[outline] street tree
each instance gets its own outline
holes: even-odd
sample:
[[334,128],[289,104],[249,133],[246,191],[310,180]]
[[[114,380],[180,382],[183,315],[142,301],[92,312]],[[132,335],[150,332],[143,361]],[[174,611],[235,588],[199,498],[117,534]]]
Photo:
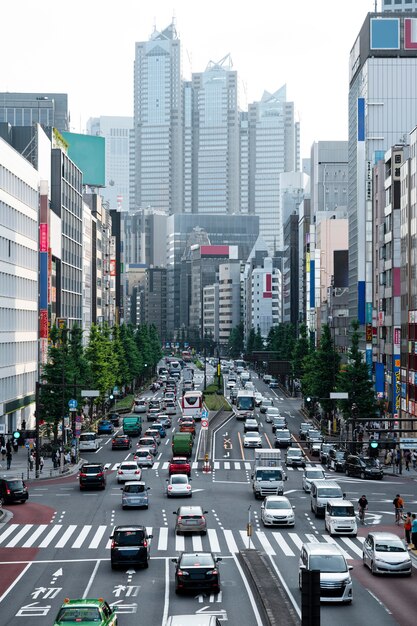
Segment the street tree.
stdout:
[[243,322],[241,322],[232,329],[228,341],[229,353],[232,358],[239,358],[244,351],[244,329]]
[[292,352],[292,374],[295,379],[301,380],[304,374],[304,367],[303,362],[309,353],[310,344],[307,335],[307,328],[306,324],[301,324],[299,330],[299,335],[294,344],[294,348]]
[[129,370],[129,379],[133,392],[137,381],[143,368],[143,364],[134,336],[134,330],[132,325],[121,324],[120,331],[121,340],[123,344],[126,361],[127,366]]
[[303,362],[304,372],[302,379],[302,387],[304,396],[315,397],[328,415],[334,408],[334,401],[330,399],[330,393],[336,390],[337,380],[340,358],[335,351],[329,326],[326,323],[323,327],[319,345],[316,350],[310,352]]
[[96,402],[104,402],[108,393],[113,390],[116,383],[117,371],[117,363],[114,355],[112,351],[112,344],[108,324],[101,327],[93,323],[90,328],[89,341],[86,350],[86,356],[89,362],[91,370],[91,376],[93,388],[99,390],[100,395]]

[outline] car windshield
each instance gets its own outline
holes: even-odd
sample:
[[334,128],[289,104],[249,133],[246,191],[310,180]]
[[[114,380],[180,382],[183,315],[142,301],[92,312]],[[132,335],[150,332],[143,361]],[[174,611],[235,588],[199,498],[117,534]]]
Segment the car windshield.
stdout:
[[404,552],[408,552],[404,545],[401,541],[381,541],[376,543],[375,550],[378,552],[393,553]]
[[342,555],[312,555],[310,558],[310,570],[319,570],[323,573],[347,572],[347,565],[345,560]]
[[334,517],[354,517],[355,513],[354,512],[354,507],[352,506],[332,506],[330,511],[330,515]]
[[272,401],[268,399],[263,399],[262,403],[264,406],[271,407],[272,405]]
[[313,479],[318,479],[323,478],[324,474],[323,471],[319,470],[307,470],[305,473],[306,478]]
[[132,546],[137,545],[142,542],[144,538],[144,534],[143,530],[124,530],[122,531],[115,531],[114,536],[114,540],[116,545]]
[[290,433],[289,430],[280,430],[276,431],[276,437],[279,438],[286,438],[290,437]]
[[282,473],[280,470],[276,469],[264,469],[260,470],[257,470],[256,475],[256,479],[262,481],[269,481],[282,480]]
[[214,567],[214,562],[213,557],[209,554],[184,554],[181,558],[180,563],[180,567],[197,567],[201,566],[208,567]]
[[268,509],[288,509],[292,506],[288,503],[290,502],[283,501],[270,501],[265,504],[265,508]]
[[143,493],[145,490],[145,486],[141,484],[137,484],[139,485],[126,485],[124,489],[125,492],[130,493]]
[[184,484],[188,483],[188,479],[186,475],[181,475],[179,476],[172,476],[171,479],[171,483],[174,484]]
[[315,437],[320,436],[320,432],[316,430],[309,430],[308,433],[309,437]]
[[16,479],[18,480],[8,480],[7,483],[8,487],[13,490],[21,490],[24,488],[24,484],[22,480]]
[[62,607],[56,619],[56,623],[65,623],[74,622],[78,623],[89,622],[102,622],[102,621],[98,607]]
[[324,487],[319,490],[318,495],[321,498],[336,498],[341,497],[341,493],[339,489],[333,488]]
[[80,441],[95,441],[96,439],[96,434],[94,433],[90,433],[86,434],[81,434],[80,437]]
[[344,452],[342,451],[336,451],[335,454],[335,458],[338,460],[343,460],[344,458]]
[[101,467],[99,466],[90,466],[86,467],[82,468],[82,472],[88,474],[96,474],[100,472],[101,471]]
[[365,458],[361,459],[365,464],[368,467],[379,467],[379,463],[377,459],[371,458]]
[[302,455],[302,451],[298,449],[294,449],[289,451],[288,450],[288,454],[289,458],[291,456],[295,457],[296,456],[300,456]]
[[259,436],[258,433],[254,432],[250,432],[245,435],[247,439],[248,438],[252,438],[256,439],[260,437]]

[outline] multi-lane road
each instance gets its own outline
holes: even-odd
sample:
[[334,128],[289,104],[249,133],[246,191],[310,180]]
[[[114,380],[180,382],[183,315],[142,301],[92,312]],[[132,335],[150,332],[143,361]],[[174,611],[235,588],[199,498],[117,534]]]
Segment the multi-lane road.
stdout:
[[[386,626],[413,624],[417,606],[414,578],[375,578],[361,563],[361,543],[370,528],[402,531],[394,525],[392,499],[396,493],[401,492],[410,510],[417,510],[415,481],[399,477],[385,477],[383,481],[362,481],[332,473],[327,474],[338,480],[349,499],[355,502],[366,492],[370,508],[366,527],[360,527],[357,538],[332,538],[325,532],[323,519],[315,519],[310,510],[309,496],[301,488],[302,470],[288,468],[285,492],[297,510],[295,528],[264,529],[260,521],[261,502],[254,499],[250,485],[250,476],[254,451],[242,448],[243,423],[232,418],[216,431],[210,473],[203,473],[192,458],[193,497],[191,501],[167,499],[165,489],[172,434],[177,422],[161,442],[153,469],[144,470],[143,475],[151,489],[149,510],[122,510],[120,485],[116,482],[116,470],[121,461],[133,455],[127,451],[111,451],[111,438],[103,438],[101,448],[95,453],[85,453],[85,458],[106,464],[107,484],[105,491],[79,491],[77,476],[31,483],[29,503],[7,507],[12,515],[0,528],[0,624],[51,624],[65,597],[103,597],[117,608],[120,625],[147,624],[163,626],[168,615],[187,613],[211,613],[230,625],[261,626],[262,620],[248,581],[236,555],[243,548],[254,547],[267,554],[273,568],[286,587],[290,598],[300,615],[301,600],[298,585],[298,560],[301,544],[307,541],[335,542],[342,548],[353,567],[354,600],[351,606],[322,606],[321,613],[322,625],[365,623]],[[210,550],[222,556],[221,569],[222,591],[217,595],[203,594],[175,595],[173,581],[174,565],[170,560],[183,550],[197,551]],[[111,530],[116,524],[144,523],[152,534],[150,569],[111,570],[109,548]],[[208,532],[206,536],[175,536],[173,513],[180,503],[202,504],[207,511]],[[286,398],[277,390],[270,389],[258,378],[254,383],[265,396],[272,397],[288,420],[291,432],[297,434],[301,419],[298,400]],[[272,427],[261,418],[261,433],[266,448],[273,441]],[[253,525],[252,538],[247,537],[246,528],[249,518]]]

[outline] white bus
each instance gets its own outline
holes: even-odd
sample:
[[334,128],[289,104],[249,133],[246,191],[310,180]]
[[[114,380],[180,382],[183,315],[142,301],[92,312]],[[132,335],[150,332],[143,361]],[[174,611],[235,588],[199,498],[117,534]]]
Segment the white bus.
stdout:
[[253,413],[255,409],[255,400],[254,391],[250,389],[240,389],[237,394],[236,401],[235,414],[237,419],[244,419],[248,418],[253,417]]
[[182,397],[182,412],[184,417],[189,416],[196,420],[200,420],[203,407],[203,396],[202,391],[190,390],[186,391]]
[[79,441],[79,451],[97,451],[100,446],[100,442],[96,432],[84,432],[80,434]]

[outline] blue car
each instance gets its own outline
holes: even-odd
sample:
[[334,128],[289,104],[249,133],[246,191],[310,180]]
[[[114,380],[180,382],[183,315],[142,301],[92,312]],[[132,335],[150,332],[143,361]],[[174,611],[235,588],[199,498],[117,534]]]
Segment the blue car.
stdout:
[[114,428],[112,422],[108,420],[100,420],[97,427],[97,432],[99,435],[102,434],[112,434],[114,430]]
[[158,429],[161,438],[165,438],[166,436],[166,431],[162,423],[156,422],[154,422],[151,428]]

